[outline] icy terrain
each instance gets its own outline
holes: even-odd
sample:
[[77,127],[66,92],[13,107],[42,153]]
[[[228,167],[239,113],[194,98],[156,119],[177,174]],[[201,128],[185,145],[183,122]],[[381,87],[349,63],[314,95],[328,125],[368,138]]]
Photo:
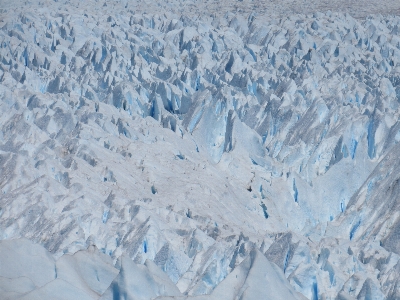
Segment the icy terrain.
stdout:
[[[6,299],[285,299],[400,299],[400,128],[399,115],[400,93],[400,17],[375,15],[365,18],[334,12],[282,15],[279,9],[268,16],[239,10],[222,14],[170,13],[154,8],[152,13],[142,13],[126,2],[43,2],[31,3],[14,1],[0,6],[0,291]],[[248,8],[246,0],[237,4]]]

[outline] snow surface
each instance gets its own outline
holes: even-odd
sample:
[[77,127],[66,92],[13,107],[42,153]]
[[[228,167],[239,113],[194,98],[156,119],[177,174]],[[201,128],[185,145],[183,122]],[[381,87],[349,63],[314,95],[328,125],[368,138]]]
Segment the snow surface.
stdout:
[[[25,2],[17,1],[0,4],[0,292],[10,299],[151,299],[161,296],[178,299],[256,299],[400,299],[399,139],[400,65],[400,17],[375,15],[365,18],[366,12],[396,13],[399,5],[396,1],[371,9],[373,2],[361,1],[349,7],[351,15],[337,12],[338,1],[291,6],[284,1],[252,4],[263,6],[258,10],[244,0],[218,10],[220,2],[178,2],[152,3],[56,1]],[[206,8],[213,11],[209,14],[199,14]]]

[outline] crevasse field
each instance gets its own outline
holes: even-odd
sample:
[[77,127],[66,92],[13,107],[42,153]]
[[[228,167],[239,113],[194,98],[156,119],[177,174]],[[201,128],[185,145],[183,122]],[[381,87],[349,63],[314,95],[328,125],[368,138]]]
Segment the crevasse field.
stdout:
[[40,1],[0,0],[0,299],[131,300],[169,299],[208,300],[400,299],[400,2],[396,1],[250,1],[110,1],[46,0]]

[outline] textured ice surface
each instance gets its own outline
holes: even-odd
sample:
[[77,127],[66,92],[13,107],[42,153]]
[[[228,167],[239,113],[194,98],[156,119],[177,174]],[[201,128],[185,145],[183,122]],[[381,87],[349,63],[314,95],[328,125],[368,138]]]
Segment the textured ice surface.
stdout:
[[[371,3],[364,1],[353,6],[364,5],[355,18],[335,10],[309,15],[283,14],[279,6],[267,16],[241,9],[252,5],[243,0],[230,13],[200,14],[195,12],[207,6],[202,1],[191,8],[189,1],[173,14],[148,2],[148,13],[141,13],[141,5],[124,2],[7,2],[0,5],[0,292],[10,298],[39,299],[109,299],[171,297],[200,297],[220,299],[220,293],[232,298],[254,299],[256,294],[275,299],[301,298],[314,299],[400,299],[399,183],[400,17],[375,15],[361,19]],[[387,2],[394,12],[397,3]],[[309,8],[303,5],[298,12],[307,12]],[[340,2],[330,1],[328,8]],[[374,12],[386,12],[380,6]],[[179,3],[167,2],[177,8]]]

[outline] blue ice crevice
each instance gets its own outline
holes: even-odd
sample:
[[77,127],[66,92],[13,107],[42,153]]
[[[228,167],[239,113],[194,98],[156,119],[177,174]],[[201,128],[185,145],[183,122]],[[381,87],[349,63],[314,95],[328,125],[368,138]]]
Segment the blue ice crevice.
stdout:
[[267,207],[266,206],[262,201],[260,205],[263,211],[263,212],[265,219],[268,219],[269,217],[267,210]]
[[312,300],[318,300],[318,285],[315,277],[314,280],[314,281],[312,285]]
[[352,228],[351,228],[349,237],[350,239],[351,240],[352,240],[355,234],[361,223],[361,219],[360,218]]
[[350,155],[352,159],[354,159],[358,143],[358,141],[353,138],[351,140],[350,151]]
[[298,202],[298,190],[296,184],[295,178],[293,178],[293,194],[294,200],[297,204]]
[[369,122],[367,135],[368,147],[368,155],[370,159],[374,159],[376,150],[375,145],[375,129],[374,122],[373,120]]
[[148,245],[146,240],[144,240],[143,243],[143,252],[146,253],[147,253],[148,249]]
[[290,254],[290,246],[287,252],[284,260],[283,271],[285,274],[288,265]]
[[329,274],[329,278],[331,286],[334,286],[335,284],[335,274],[334,270],[332,266],[329,262],[326,262],[323,268],[323,270],[328,272]]
[[195,81],[194,87],[195,91],[198,91],[200,87],[200,79],[201,79],[200,75],[198,75]]
[[109,215],[109,211],[107,210],[105,211],[104,212],[102,218],[102,222],[105,224],[107,222]]

